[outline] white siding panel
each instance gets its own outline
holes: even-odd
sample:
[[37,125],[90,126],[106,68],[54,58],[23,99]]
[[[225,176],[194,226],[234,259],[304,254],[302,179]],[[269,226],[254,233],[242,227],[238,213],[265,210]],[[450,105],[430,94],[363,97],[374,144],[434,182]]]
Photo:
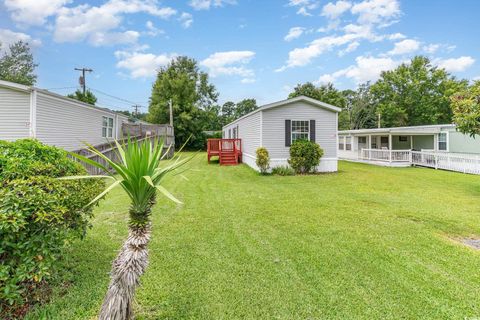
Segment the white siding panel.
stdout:
[[258,112],[239,120],[223,128],[224,133],[224,138],[228,138],[228,133],[229,129],[231,130],[233,139],[233,130],[238,124],[238,136],[242,141],[242,150],[245,155],[245,153],[254,157],[256,153],[256,149],[261,146],[261,136],[260,138],[261,130],[260,131],[261,123],[261,116],[262,112]]
[[0,87],[0,140],[12,141],[18,139],[30,137],[30,130],[29,126],[30,116],[30,94],[26,92],[14,90],[7,88]]
[[315,120],[316,126],[316,141],[324,151],[320,166],[318,171],[336,171],[337,149],[337,119],[336,112],[331,111],[311,105],[305,102],[296,102],[291,104],[265,110],[263,116],[263,144],[269,152],[270,158],[282,162],[289,158],[289,147],[285,147],[285,120],[301,120],[306,121],[311,120]]
[[[114,118],[114,123],[118,124],[118,121],[115,123],[115,115],[114,113],[95,108],[91,108],[74,102],[57,98],[38,92],[37,99],[37,127],[36,131],[37,139],[47,144],[56,146],[71,151],[80,149],[84,147],[84,141],[94,145],[98,145],[109,141],[113,141],[115,134],[113,138],[107,139],[102,137],[102,116],[108,116]],[[114,131],[118,128],[114,128]]]

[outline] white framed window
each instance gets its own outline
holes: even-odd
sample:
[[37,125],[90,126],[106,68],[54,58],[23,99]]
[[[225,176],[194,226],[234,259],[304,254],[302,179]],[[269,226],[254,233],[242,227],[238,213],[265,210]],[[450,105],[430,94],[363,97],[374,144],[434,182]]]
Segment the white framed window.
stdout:
[[348,151],[352,150],[352,137],[350,136],[346,136],[345,141],[345,150],[349,150]]
[[345,143],[345,136],[340,136],[338,142],[339,140],[339,150],[346,150],[344,149]]
[[300,121],[292,120],[291,123],[291,143],[295,142],[297,140],[309,140],[309,134],[310,130],[309,126],[310,122],[308,120],[306,121]]
[[104,116],[102,118],[102,137],[107,138],[112,138],[113,136],[113,131],[114,123],[113,118]]
[[438,150],[441,151],[448,151],[448,136],[447,132],[440,132],[438,135]]

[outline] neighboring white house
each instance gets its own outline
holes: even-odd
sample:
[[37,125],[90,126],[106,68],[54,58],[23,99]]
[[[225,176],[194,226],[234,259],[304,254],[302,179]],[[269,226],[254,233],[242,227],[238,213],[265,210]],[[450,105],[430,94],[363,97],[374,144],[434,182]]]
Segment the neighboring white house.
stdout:
[[37,88],[0,80],[0,140],[12,141],[25,138],[35,138],[47,144],[56,146],[71,151],[80,149],[84,147],[83,141],[94,145],[98,145],[122,137],[122,122],[128,122],[128,117],[115,111],[90,105],[70,98]]
[[332,172],[337,171],[337,128],[339,108],[320,101],[303,96],[272,103],[263,106],[223,127],[222,133],[224,138],[237,138],[242,139],[242,161],[257,170],[256,161],[256,149],[263,146],[268,150],[270,157],[270,167],[274,167],[288,164],[290,144],[298,139],[306,139],[316,142],[325,151],[317,170],[321,172]]

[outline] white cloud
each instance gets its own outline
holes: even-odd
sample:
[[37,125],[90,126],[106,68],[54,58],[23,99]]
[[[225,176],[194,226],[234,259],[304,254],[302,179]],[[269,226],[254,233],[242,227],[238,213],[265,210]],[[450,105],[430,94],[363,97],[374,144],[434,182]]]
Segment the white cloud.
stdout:
[[[122,21],[124,14],[145,13],[161,18],[166,19],[177,13],[174,9],[167,7],[158,7],[155,0],[148,0],[144,1],[136,0],[111,0],[98,7],[92,6],[85,4],[70,8],[64,7],[58,10],[55,24],[54,39],[58,42],[70,42],[87,41],[94,45],[103,45],[125,43],[131,43],[135,40],[134,31],[120,32],[114,30],[121,26]],[[97,39],[104,39],[98,42]]]
[[324,16],[328,17],[330,19],[336,19],[340,16],[345,12],[349,10],[352,6],[351,2],[341,0],[334,3],[330,2],[323,7],[321,15]]
[[207,58],[200,62],[201,65],[209,69],[209,73],[212,77],[216,77],[220,75],[238,75],[244,78],[253,79],[255,75],[253,69],[248,69],[245,65],[249,63],[251,59],[255,56],[255,52],[249,51],[228,51],[226,52],[217,52],[211,55]]
[[352,79],[358,84],[370,81],[374,81],[378,79],[382,71],[392,70],[400,64],[400,61],[396,61],[388,57],[370,57],[360,56],[356,58],[356,64],[330,74],[323,74],[316,83],[335,82],[339,77],[344,77]]
[[339,56],[342,56],[346,54],[346,53],[350,53],[354,51],[359,47],[360,43],[357,41],[355,41],[351,43],[343,50],[339,51]]
[[475,61],[476,60],[469,56],[464,56],[457,58],[443,59],[439,59],[432,61],[437,64],[439,68],[444,68],[446,71],[451,72],[459,72],[464,71],[472,65],[473,65]]
[[394,47],[390,52],[389,50],[388,54],[393,55],[397,55],[408,54],[417,51],[420,47],[420,42],[412,39],[406,39],[399,42],[395,43]]
[[22,25],[42,25],[46,22],[46,18],[55,14],[61,8],[73,0],[5,0],[4,4],[8,12],[11,12],[11,16],[12,20]]
[[179,20],[181,23],[183,28],[187,29],[188,28],[193,24],[193,18],[192,14],[184,12],[183,12],[180,17]]
[[12,44],[19,41],[27,42],[33,46],[40,46],[42,42],[38,39],[34,39],[29,35],[24,33],[16,32],[12,31],[8,29],[0,29],[0,45],[1,43],[3,49],[6,49]]
[[318,8],[319,5],[317,1],[313,0],[289,0],[288,6],[296,7],[298,8],[297,13],[298,14],[306,16],[312,16],[312,14],[308,11]]
[[227,4],[236,4],[236,0],[191,0],[188,4],[196,10],[208,10],[212,7],[220,7]]
[[358,23],[363,24],[373,24],[378,25],[382,27],[389,25],[395,22],[397,18],[401,15],[400,6],[397,0],[364,0],[364,1],[354,4],[351,9],[351,13],[358,16]]
[[145,24],[148,31],[147,30],[147,34],[153,37],[154,37],[161,34],[165,34],[165,31],[156,27],[155,26],[152,21],[148,20],[150,21],[145,22],[147,23]]
[[399,40],[404,39],[407,37],[404,34],[400,33],[393,33],[395,34],[391,34],[386,37],[390,40]]
[[306,28],[300,27],[292,27],[284,38],[285,41],[290,41],[295,39],[299,37],[304,33],[305,29]]
[[115,56],[119,61],[117,62],[116,67],[122,69],[126,69],[129,73],[130,77],[135,78],[146,78],[155,76],[159,67],[165,66],[174,58],[176,57],[176,54],[165,54],[155,55],[150,53],[122,51],[116,51]]
[[255,83],[256,81],[256,79],[252,78],[245,78],[241,80],[241,83],[246,84]]

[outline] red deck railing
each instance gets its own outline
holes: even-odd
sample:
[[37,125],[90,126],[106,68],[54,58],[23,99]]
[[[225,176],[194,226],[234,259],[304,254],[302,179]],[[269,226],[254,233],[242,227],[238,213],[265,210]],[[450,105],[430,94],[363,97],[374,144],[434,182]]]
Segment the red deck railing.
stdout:
[[208,162],[210,162],[211,157],[215,156],[219,156],[219,161],[221,165],[232,165],[240,163],[242,160],[242,150],[241,139],[207,139],[207,152]]

